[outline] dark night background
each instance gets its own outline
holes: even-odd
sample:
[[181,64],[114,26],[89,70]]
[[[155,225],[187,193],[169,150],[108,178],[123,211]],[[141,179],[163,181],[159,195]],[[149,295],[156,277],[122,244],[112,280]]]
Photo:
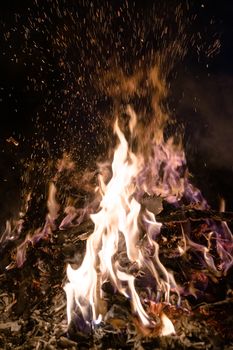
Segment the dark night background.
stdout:
[[[179,4],[186,9],[181,20],[187,27],[188,38],[185,43],[188,50],[184,58],[177,61],[169,77],[170,86],[169,109],[179,124],[184,124],[184,142],[189,166],[194,181],[216,209],[220,197],[226,198],[227,210],[233,210],[233,148],[232,144],[233,126],[233,101],[232,97],[233,85],[233,2],[229,0],[143,1],[144,2],[106,1],[16,1],[11,0],[0,4],[0,33],[1,37],[0,66],[0,207],[0,219],[2,223],[18,210],[22,190],[25,185],[21,177],[27,163],[33,161],[35,165],[33,180],[38,191],[42,189],[42,200],[47,196],[43,183],[46,165],[49,159],[59,157],[65,151],[71,151],[81,167],[85,167],[101,153],[105,151],[104,138],[107,133],[103,111],[108,108],[109,101],[104,94],[96,91],[94,85],[95,70],[107,66],[112,59],[115,65],[124,66],[127,72],[135,61],[166,44],[166,38],[162,39],[153,20],[155,13],[164,18],[171,38],[177,35],[174,23],[174,8]],[[6,141],[11,137],[18,141],[18,146]],[[103,22],[99,23],[100,16],[98,10],[103,11]],[[213,45],[220,40],[220,47]],[[192,44],[188,37],[195,39]],[[143,41],[139,40],[143,35]]]

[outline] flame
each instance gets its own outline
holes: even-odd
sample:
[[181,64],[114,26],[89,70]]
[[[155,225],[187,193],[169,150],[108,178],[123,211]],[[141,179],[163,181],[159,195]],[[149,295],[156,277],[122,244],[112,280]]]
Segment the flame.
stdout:
[[[213,275],[215,280],[228,272],[233,264],[233,236],[226,222],[217,223],[212,220],[205,220],[206,229],[201,230],[200,237],[194,235],[191,223],[180,225],[180,239],[175,254],[181,257],[195,251],[195,258],[199,260],[207,274],[192,273],[187,277],[188,291],[177,285],[174,276],[163,264],[160,259],[159,239],[168,240],[160,234],[162,224],[156,221],[156,215],[161,211],[163,200],[182,211],[182,203],[187,203],[199,210],[210,210],[209,205],[199,190],[191,184],[186,165],[186,158],[181,143],[175,143],[172,137],[165,141],[164,128],[168,117],[160,108],[161,97],[166,97],[166,83],[160,78],[158,69],[152,69],[146,74],[147,87],[151,94],[151,113],[147,127],[140,126],[136,112],[128,105],[125,112],[129,116],[128,129],[129,139],[133,142],[128,143],[117,118],[114,125],[114,132],[118,141],[113,157],[112,164],[106,163],[99,164],[98,185],[94,191],[97,171],[76,172],[74,163],[69,155],[65,153],[62,159],[57,162],[56,171],[50,182],[47,204],[48,212],[43,226],[28,232],[23,242],[17,247],[16,262],[21,267],[25,260],[28,243],[35,244],[41,239],[51,236],[56,229],[65,230],[80,224],[89,216],[94,224],[94,230],[86,241],[86,251],[81,265],[76,270],[68,263],[67,270],[68,283],[64,287],[67,297],[67,316],[69,324],[76,313],[81,313],[88,326],[97,325],[103,321],[107,321],[107,309],[103,287],[104,282],[110,282],[115,292],[120,293],[131,302],[134,323],[143,335],[153,335],[165,335],[176,333],[172,322],[163,311],[157,312],[161,305],[171,303],[171,293],[176,293],[176,304],[180,304],[181,296],[187,294],[198,295],[195,283],[196,278],[202,278],[204,285],[208,283],[208,275]],[[57,202],[57,185],[64,172],[72,185],[92,194],[92,199],[82,202],[81,208],[76,208],[77,203],[70,197],[66,199],[64,214],[61,222],[57,222],[62,207]],[[124,97],[123,101],[137,94],[144,96],[143,74],[136,74],[134,78],[125,79],[122,87],[115,86],[107,92],[112,96]],[[30,199],[29,195],[24,209],[17,220],[7,221],[5,231],[0,240],[0,244],[19,238],[24,228],[24,218]],[[136,283],[144,276],[149,277],[150,284],[147,288],[147,296],[141,293]],[[153,303],[155,312],[161,321],[157,326],[148,306]],[[153,205],[149,205],[145,195],[153,199]],[[225,204],[222,200],[220,211],[225,211]],[[123,111],[119,109],[115,113],[120,115]]]
[[[154,295],[154,302],[170,304],[171,293],[177,293],[176,303],[180,305],[180,293],[185,293],[184,289],[177,285],[172,273],[166,269],[160,260],[158,239],[162,224],[157,222],[155,215],[147,209],[143,209],[140,203],[145,193],[160,197],[179,207],[179,202],[183,197],[198,208],[204,210],[209,208],[199,189],[195,188],[189,181],[188,172],[181,171],[186,165],[185,155],[182,147],[175,145],[171,137],[165,142],[160,131],[157,135],[159,139],[153,139],[149,156],[145,157],[142,149],[138,149],[137,153],[133,153],[116,119],[114,130],[119,142],[114,154],[110,172],[107,164],[102,164],[99,170],[99,185],[95,192],[101,198],[99,208],[96,213],[89,215],[94,224],[94,230],[87,240],[85,255],[81,266],[76,270],[68,263],[67,270],[68,283],[64,286],[67,296],[67,312],[68,324],[72,320],[73,312],[80,312],[87,323],[94,321],[94,325],[105,319],[106,308],[103,307],[104,293],[101,286],[109,280],[114,289],[130,300],[133,313],[140,320],[141,326],[149,331],[142,331],[143,335],[152,333],[148,329],[155,327],[154,321],[146,307],[146,301],[141,298],[135,283],[137,276],[134,271],[138,271],[138,275],[145,273],[150,275],[152,281],[150,295]],[[209,219],[207,232],[202,232],[202,236],[206,241],[206,245],[195,240],[191,232],[187,231],[187,227],[181,225],[182,245],[178,245],[177,254],[184,255],[190,250],[198,252],[198,257],[205,267],[213,274],[218,277],[227,272],[233,263],[232,255],[233,237],[226,223],[221,223],[218,227]],[[175,330],[172,322],[164,312],[160,313],[161,324],[160,335],[174,334]],[[129,129],[131,137],[139,136],[137,128],[137,117],[132,107],[128,106],[126,110],[129,117]],[[73,219],[77,213],[73,208],[67,208],[67,216],[63,221],[63,225],[68,217]],[[213,240],[215,245],[217,257],[212,256]],[[216,262],[220,258],[222,264]],[[191,282],[189,293],[193,293],[191,289]],[[143,227],[139,226],[139,220]],[[141,232],[145,232],[144,238]]]
[[12,240],[16,240],[20,237],[21,231],[22,233],[24,223],[24,219],[23,219],[28,209],[28,205],[31,198],[31,194],[30,192],[25,195],[24,201],[22,205],[21,211],[18,213],[18,217],[14,219],[8,220],[6,222],[5,229],[0,238],[0,245],[2,245],[6,242]]
[[[130,299],[133,311],[139,318],[142,324],[147,327],[153,323],[145,309],[135,286],[135,276],[129,272],[129,267],[135,265],[139,270],[148,269],[154,281],[154,288],[157,292],[159,298],[163,295],[165,301],[169,303],[170,293],[171,288],[176,289],[176,284],[172,275],[168,272],[159,259],[159,247],[154,238],[160,232],[161,224],[157,223],[154,215],[148,211],[145,215],[144,221],[148,230],[147,241],[140,247],[140,232],[138,221],[141,210],[141,206],[134,196],[137,189],[137,178],[145,165],[143,159],[140,155],[136,155],[130,150],[125,137],[116,120],[114,127],[114,131],[118,138],[119,142],[114,154],[112,165],[112,176],[109,182],[105,183],[103,175],[99,176],[99,191],[102,197],[99,211],[91,216],[94,226],[94,230],[91,236],[87,239],[85,256],[80,267],[75,271],[69,263],[67,269],[67,276],[69,281],[65,286],[67,297],[67,306],[68,324],[71,320],[73,311],[77,306],[88,323],[91,319],[96,322],[102,315],[98,306],[100,298],[104,298],[101,287],[104,282],[110,281],[116,290]],[[136,117],[132,110],[128,108],[130,119],[129,127],[132,135],[136,124]],[[174,329],[164,315],[164,328],[162,334],[174,333]],[[127,259],[127,269],[122,265],[119,257],[125,249]],[[147,249],[153,251],[152,255],[148,258]]]
[[56,227],[55,220],[57,219],[60,206],[57,202],[56,198],[56,194],[57,190],[54,183],[52,181],[49,186],[48,198],[47,203],[48,213],[46,217],[46,220],[43,227],[39,228],[32,232],[29,232],[26,236],[23,242],[17,247],[17,251],[16,258],[17,266],[22,266],[26,258],[26,250],[29,242],[32,244],[34,244],[43,238],[47,238],[48,236],[52,234]]
[[166,336],[172,334],[176,334],[175,329],[171,321],[166,315],[167,314],[163,313],[161,315],[162,327],[161,334],[162,336]]

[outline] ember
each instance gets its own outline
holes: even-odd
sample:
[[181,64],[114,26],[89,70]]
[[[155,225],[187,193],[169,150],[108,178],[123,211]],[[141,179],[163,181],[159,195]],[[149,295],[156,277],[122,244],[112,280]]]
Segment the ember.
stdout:
[[[52,50],[51,57],[55,60],[61,74],[60,99],[63,101],[58,113],[57,95],[47,86],[48,97],[43,105],[46,111],[57,103],[54,123],[55,129],[60,129],[63,122],[58,121],[71,118],[64,130],[67,135],[53,138],[54,152],[46,140],[46,127],[42,133],[39,116],[33,152],[25,158],[18,156],[23,175],[20,209],[4,217],[5,227],[0,236],[0,349],[231,349],[233,345],[232,335],[233,287],[232,288],[233,236],[231,229],[233,213],[226,210],[225,200],[221,199],[220,209],[212,208],[189,171],[188,154],[183,140],[183,126],[176,127],[176,120],[168,106],[171,91],[169,89],[176,61],[182,61],[188,50],[188,40],[209,58],[218,52],[219,42],[215,36],[213,42],[200,46],[201,33],[196,37],[189,28],[197,17],[190,15],[186,25],[184,19],[190,10],[188,0],[185,6],[177,4],[167,18],[174,18],[178,33],[176,39],[168,25],[165,8],[145,5],[145,9],[125,5],[106,4],[106,8],[87,1],[87,4],[62,4],[56,1],[56,6],[40,8],[35,0],[33,10],[28,7],[27,22],[16,13],[14,30],[4,31],[5,41],[10,40],[16,28],[21,28],[25,42],[23,54],[30,56],[35,51],[40,56],[39,83],[29,74],[30,84],[36,84],[35,91],[43,90],[46,80],[41,75],[47,62],[52,75],[52,64],[44,58]],[[12,131],[3,141],[9,152],[21,152],[26,140]],[[123,33],[126,34],[129,23],[134,23],[133,34],[129,41],[136,40],[134,47],[136,60],[131,60]],[[74,117],[69,116],[79,110],[80,115],[82,112],[89,117],[73,131]],[[82,61],[83,72],[74,71],[75,50],[84,55],[78,62]],[[34,31],[40,30],[47,43],[38,44]],[[158,39],[158,47],[150,49],[151,36]],[[52,33],[51,19],[56,18],[56,33]],[[80,112],[76,97],[87,106]],[[110,42],[117,32],[114,53]],[[145,14],[148,13],[149,30],[145,24]],[[89,45],[96,56],[89,58]],[[95,157],[87,149],[97,148]],[[15,64],[24,57],[14,56]],[[96,113],[99,126],[92,119]],[[78,141],[70,135],[80,134]],[[98,96],[92,106],[93,95]]]

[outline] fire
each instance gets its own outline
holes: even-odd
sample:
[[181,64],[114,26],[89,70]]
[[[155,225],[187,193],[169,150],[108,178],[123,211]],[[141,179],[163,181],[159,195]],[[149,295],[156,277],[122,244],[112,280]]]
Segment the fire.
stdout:
[[[171,288],[178,292],[172,274],[168,272],[159,259],[159,247],[155,240],[160,231],[161,224],[157,223],[154,215],[148,211],[144,214],[143,220],[147,231],[146,240],[140,244],[140,230],[138,222],[141,211],[141,204],[134,198],[137,190],[137,180],[145,165],[142,156],[134,154],[130,149],[125,137],[116,120],[114,127],[114,131],[118,138],[119,143],[115,151],[111,168],[112,176],[107,184],[100,173],[98,190],[102,195],[99,211],[91,216],[94,226],[94,231],[87,240],[85,257],[80,267],[74,270],[69,263],[67,270],[67,276],[69,281],[66,285],[68,323],[72,318],[72,312],[77,306],[86,322],[95,321],[104,318],[99,307],[99,302],[104,296],[101,287],[105,281],[110,281],[115,290],[119,292],[131,301],[133,313],[137,315],[143,325],[147,327],[153,325],[153,321],[148,314],[140,298],[135,285],[135,276],[128,270],[133,266],[139,270],[148,269],[154,281],[154,288],[157,292],[158,297],[163,298],[169,304]],[[174,333],[174,328],[170,320],[163,314],[163,327],[161,334],[167,334]],[[136,124],[135,113],[128,108],[130,119],[130,132],[133,133]],[[125,250],[127,258],[127,269],[123,266],[120,256]],[[153,253],[148,256],[148,248]]]
[[[39,228],[32,232],[29,232],[26,236],[25,240],[17,247],[17,253],[16,257],[17,263],[18,266],[22,266],[26,258],[26,251],[28,243],[34,244],[43,238],[47,238],[48,236],[52,234],[53,230],[56,228],[55,223],[55,221],[58,215],[59,209],[59,205],[56,200],[56,188],[53,182],[51,182],[49,186],[48,197],[47,203],[48,213],[46,217],[46,220],[43,227]],[[23,224],[22,222],[22,226],[23,228]]]
[[[108,165],[100,167],[99,184],[95,193],[101,198],[99,208],[90,217],[94,225],[94,230],[87,240],[85,256],[80,267],[75,270],[69,263],[67,267],[68,282],[65,286],[67,297],[67,312],[68,324],[73,319],[73,313],[81,313],[87,324],[93,325],[105,320],[106,311],[105,294],[102,287],[105,282],[110,282],[116,292],[120,293],[131,302],[132,313],[140,322],[139,328],[143,334],[151,334],[151,328],[156,330],[159,334],[164,336],[176,333],[172,322],[164,312],[160,312],[159,316],[161,324],[159,328],[147,307],[148,300],[141,296],[136,284],[137,277],[144,274],[150,277],[150,292],[148,297],[150,302],[171,304],[171,295],[176,295],[175,300],[176,305],[180,305],[181,295],[186,293],[185,289],[177,284],[173,275],[163,264],[160,259],[160,247],[158,242],[161,232],[162,223],[157,222],[155,213],[158,207],[153,213],[142,207],[141,202],[145,193],[151,194],[157,198],[162,198],[179,208],[183,198],[190,203],[194,203],[201,210],[208,209],[208,204],[199,190],[191,185],[188,178],[188,173],[183,170],[186,165],[185,156],[181,147],[175,146],[172,137],[165,142],[160,132],[158,140],[153,138],[150,155],[145,159],[143,152],[133,152],[127,141],[117,119],[114,126],[114,132],[118,139],[118,145],[115,150],[111,167],[111,178],[107,181],[105,175],[109,173]],[[184,255],[190,250],[196,252],[203,266],[212,274],[218,277],[226,273],[233,263],[232,254],[233,238],[227,224],[223,222],[218,227],[210,220],[207,232],[202,232],[202,236],[206,240],[206,244],[200,243],[194,240],[191,232],[187,231],[187,227],[181,224],[181,232],[182,242],[178,245],[176,254],[180,256]],[[126,111],[129,117],[129,128],[131,136],[136,135],[137,117],[132,107],[128,106]],[[196,295],[191,282],[188,293]],[[215,241],[216,258],[213,255],[213,241]],[[221,264],[216,262],[220,259]]]
[[161,317],[163,326],[162,327],[161,335],[166,336],[172,334],[176,333],[175,332],[175,329],[171,321],[166,315],[167,314],[162,313]]
[[[79,174],[71,180],[73,185],[92,193],[92,199],[87,203],[77,208],[72,198],[66,198],[66,203],[61,206],[58,202],[59,180],[64,171],[70,174],[76,174],[74,161],[66,154],[57,164],[57,172],[49,182],[47,206],[48,211],[43,225],[35,230],[24,231],[24,221],[30,200],[30,195],[26,197],[25,204],[17,220],[7,222],[5,231],[0,240],[2,245],[9,241],[25,237],[16,248],[16,262],[19,267],[25,262],[28,243],[34,245],[41,239],[51,237],[55,230],[65,230],[80,225],[85,218],[90,218],[94,226],[92,234],[86,239],[86,249],[82,263],[76,270],[68,263],[67,270],[68,283],[64,287],[67,298],[67,316],[69,325],[75,314],[81,315],[88,329],[108,320],[107,294],[103,287],[105,283],[110,283],[114,293],[120,294],[130,301],[132,312],[132,319],[137,328],[146,336],[168,335],[176,332],[172,322],[164,311],[164,305],[180,305],[182,296],[191,294],[197,297],[198,293],[196,286],[198,281],[205,287],[210,276],[216,280],[227,273],[233,264],[233,236],[226,222],[203,218],[204,225],[196,235],[192,230],[191,219],[180,223],[175,222],[179,238],[177,246],[172,252],[173,256],[184,260],[194,256],[203,271],[191,271],[189,276],[185,276],[185,286],[180,286],[171,272],[163,264],[160,241],[169,241],[161,232],[162,225],[158,220],[157,214],[162,210],[162,201],[167,202],[183,214],[183,208],[196,208],[201,213],[211,209],[199,190],[190,183],[184,150],[179,143],[175,143],[172,137],[165,140],[164,129],[167,119],[160,107],[160,96],[166,96],[166,90],[163,82],[159,78],[157,70],[152,70],[146,75],[147,87],[151,92],[151,119],[147,127],[138,125],[138,116],[129,104],[123,114],[129,116],[127,132],[121,130],[119,118],[115,122],[114,127],[117,143],[112,162],[98,165],[98,185],[93,192],[93,172],[85,172],[83,177]],[[142,84],[143,77],[139,74],[129,81],[125,80],[125,87],[130,86],[129,95],[137,92],[143,95],[139,88]],[[146,285],[141,292],[138,282]],[[224,213],[225,205],[222,201],[220,210]],[[147,197],[152,198],[152,204],[148,202]],[[160,321],[156,322],[156,316]],[[119,93],[117,87],[115,92]]]

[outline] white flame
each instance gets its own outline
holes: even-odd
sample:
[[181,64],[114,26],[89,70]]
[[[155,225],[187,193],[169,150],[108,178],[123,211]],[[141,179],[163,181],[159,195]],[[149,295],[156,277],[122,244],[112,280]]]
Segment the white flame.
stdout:
[[[112,177],[106,185],[102,176],[100,176],[100,184],[99,191],[102,195],[99,212],[91,215],[91,218],[95,225],[94,231],[87,241],[86,248],[86,254],[80,267],[75,270],[69,264],[67,268],[67,275],[69,282],[66,284],[65,289],[67,296],[67,307],[68,323],[72,318],[72,312],[76,306],[81,311],[83,316],[86,321],[94,320],[97,323],[101,316],[101,311],[98,302],[102,296],[101,286],[106,281],[110,281],[114,288],[131,300],[133,312],[138,315],[143,325],[147,326],[151,324],[151,320],[143,306],[135,286],[135,277],[122,267],[118,258],[118,254],[125,250],[127,255],[129,265],[135,264],[140,269],[147,268],[150,272],[155,281],[154,285],[158,293],[165,293],[165,301],[169,302],[170,286],[175,287],[175,282],[172,276],[165,268],[159,260],[158,252],[159,246],[153,239],[152,234],[159,233],[161,225],[156,222],[154,215],[149,212],[147,214],[148,239],[147,243],[154,251],[154,255],[150,258],[144,258],[144,250],[139,244],[139,236],[138,217],[141,210],[141,206],[134,197],[136,186],[136,178],[144,166],[142,157],[136,155],[128,149],[128,144],[123,133],[120,129],[117,120],[114,129],[119,140],[119,144],[115,151],[112,166]],[[128,107],[128,112],[131,118],[130,125],[130,129],[132,134],[135,124],[135,113]]]
[[162,326],[161,335],[163,336],[172,335],[170,334],[175,334],[175,330],[173,325],[171,321],[166,315],[167,314],[163,313],[161,315]]

